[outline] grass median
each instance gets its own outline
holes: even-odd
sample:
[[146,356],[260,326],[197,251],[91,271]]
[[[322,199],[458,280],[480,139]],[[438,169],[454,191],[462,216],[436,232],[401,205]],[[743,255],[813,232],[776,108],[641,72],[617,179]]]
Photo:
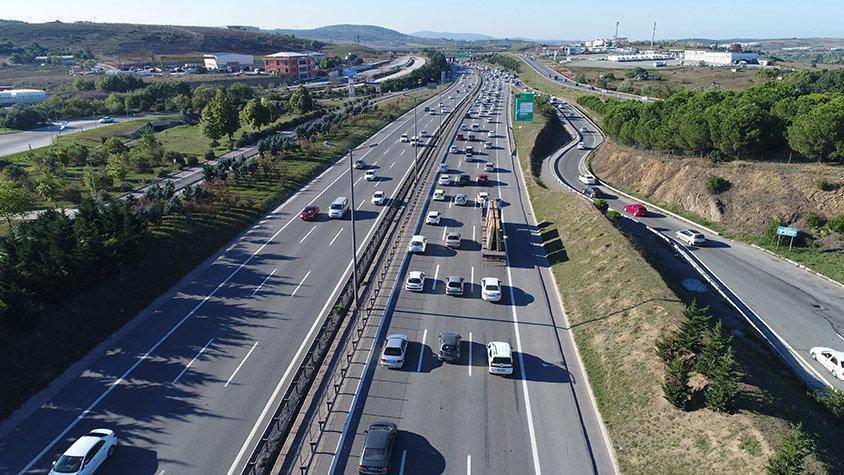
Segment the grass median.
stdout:
[[[187,274],[261,216],[291,196],[346,153],[348,149],[355,147],[412,107],[413,101],[407,97],[398,97],[381,103],[374,111],[363,113],[344,122],[303,150],[296,149],[273,161],[273,173],[226,184],[224,191],[225,202],[211,211],[194,213],[189,217],[179,214],[165,216],[161,224],[152,228],[151,236],[144,246],[143,256],[136,265],[130,266],[94,285],[74,290],[69,298],[45,312],[48,316],[37,320],[32,328],[21,330],[4,329],[0,334],[0,384],[4,389],[0,395],[0,419],[7,416],[102,341],[106,339]],[[437,93],[434,89],[415,93],[416,99],[424,99]],[[330,148],[324,146],[321,140],[330,140],[335,145]]]
[[[646,254],[588,202],[569,192],[552,191],[531,180],[526,184],[542,236],[559,236],[563,244],[554,240],[548,251],[563,258],[549,256],[567,315],[602,417],[607,428],[622,473],[763,473],[769,457],[778,449],[792,424],[800,423],[815,440],[818,455],[810,457],[806,466],[813,473],[842,472],[840,449],[844,440],[829,416],[807,397],[805,390],[766,345],[751,335],[733,343],[742,378],[740,403],[733,413],[721,413],[702,408],[687,412],[675,408],[663,398],[664,367],[653,349],[658,337],[678,325],[687,295],[679,294],[649,262]],[[523,174],[530,176],[529,153],[543,125],[540,115],[537,121],[524,125],[514,125],[515,139]]]

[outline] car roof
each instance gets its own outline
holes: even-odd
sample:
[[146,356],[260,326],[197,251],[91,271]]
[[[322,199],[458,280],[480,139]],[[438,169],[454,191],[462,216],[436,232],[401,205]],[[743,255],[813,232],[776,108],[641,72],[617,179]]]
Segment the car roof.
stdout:
[[400,345],[401,341],[407,341],[408,339],[407,335],[401,334],[392,334],[394,335],[389,335],[386,339],[386,343],[388,347],[392,344]]
[[397,428],[396,424],[388,421],[377,421],[369,424],[366,440],[366,447],[386,447],[389,437],[390,432],[395,431]]
[[454,275],[447,277],[447,281],[451,282],[454,281],[461,281],[465,279],[462,276]]
[[456,333],[452,332],[442,332],[439,337],[443,344],[447,344],[456,345],[459,339],[460,339],[460,335]]
[[821,352],[828,352],[840,359],[844,359],[844,351],[840,351],[836,350],[826,347],[815,347],[810,349],[810,351]]
[[500,281],[500,279],[496,277],[486,277],[481,280],[488,283],[493,283],[498,284]]
[[416,277],[420,277],[420,279],[423,274],[424,276],[424,272],[420,271],[412,271],[408,273],[409,278]]
[[493,341],[488,344],[491,348],[494,356],[512,357],[512,351],[509,343],[505,342],[501,342]]
[[411,240],[425,239],[425,236],[423,235],[413,235],[411,238]]
[[81,437],[77,440],[65,451],[64,455],[71,456],[79,456],[84,457],[96,443],[104,438],[107,434],[98,432],[99,430],[90,432],[84,436]]

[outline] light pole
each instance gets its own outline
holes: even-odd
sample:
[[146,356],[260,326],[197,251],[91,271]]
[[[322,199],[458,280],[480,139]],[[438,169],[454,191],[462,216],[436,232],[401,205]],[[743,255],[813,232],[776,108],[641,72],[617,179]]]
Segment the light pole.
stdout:
[[[415,143],[413,144],[414,148],[414,181],[418,180],[418,150],[419,140],[417,119],[418,105],[416,96],[414,96],[414,135],[416,139]],[[420,88],[422,80],[420,78],[418,81]]]

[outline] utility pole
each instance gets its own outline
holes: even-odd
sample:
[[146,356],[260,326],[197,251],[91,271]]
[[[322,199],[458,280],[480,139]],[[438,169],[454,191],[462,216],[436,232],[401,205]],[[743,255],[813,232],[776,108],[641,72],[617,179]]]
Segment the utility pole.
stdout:
[[616,21],[615,27],[614,42],[617,41],[618,36],[618,32],[620,21]]
[[358,286],[360,281],[358,279],[358,264],[356,252],[357,250],[355,226],[355,207],[356,209],[354,194],[353,153],[353,149],[349,149],[349,166],[350,188],[350,193],[351,207],[350,205],[351,217],[352,251],[353,265],[353,298],[355,311],[359,310],[358,293]]
[[650,46],[650,48],[653,52],[654,47],[655,33],[656,26],[656,22],[654,20],[653,25],[652,36]]

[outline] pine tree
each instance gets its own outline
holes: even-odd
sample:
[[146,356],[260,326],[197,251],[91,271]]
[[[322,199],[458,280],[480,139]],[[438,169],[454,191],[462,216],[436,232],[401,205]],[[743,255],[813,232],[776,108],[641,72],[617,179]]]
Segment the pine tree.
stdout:
[[785,437],[782,446],[770,458],[766,467],[768,474],[773,475],[791,475],[798,474],[803,472],[805,458],[813,452],[814,447],[813,443],[802,430],[802,426],[798,423]]
[[709,382],[704,392],[706,406],[711,409],[716,411],[723,412],[729,410],[739,392],[739,375],[736,369],[732,349],[728,346],[725,351],[712,365],[709,369],[710,373],[707,375]]
[[688,360],[682,357],[677,357],[668,362],[665,382],[662,385],[664,396],[671,404],[678,408],[685,410],[691,391],[688,385],[689,381],[689,373],[691,368]]

